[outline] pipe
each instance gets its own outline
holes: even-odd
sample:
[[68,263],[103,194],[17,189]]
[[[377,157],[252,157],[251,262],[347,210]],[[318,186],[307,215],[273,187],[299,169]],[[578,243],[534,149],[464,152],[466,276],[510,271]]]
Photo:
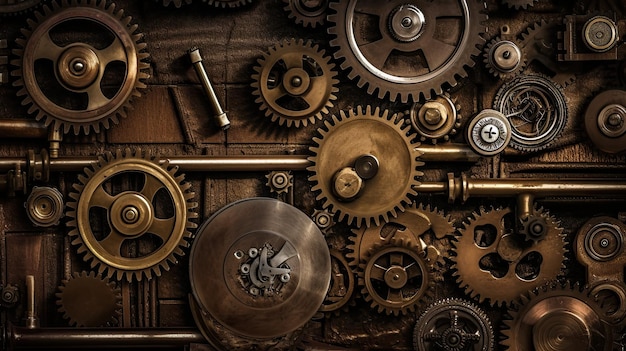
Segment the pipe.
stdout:
[[426,144],[422,144],[415,148],[418,151],[423,154],[420,158],[421,161],[430,162],[463,162],[474,163],[480,160],[482,156],[476,153],[466,144],[457,144],[450,143],[446,144],[436,144],[432,145]]
[[182,347],[194,343],[206,343],[205,339],[198,330],[190,328],[40,328],[30,329],[22,327],[10,326],[8,333],[9,349],[31,349],[35,348],[50,349],[83,348],[112,348],[116,347],[131,348],[163,348]]
[[0,119],[0,138],[17,138],[40,139],[44,139],[48,137],[48,128],[43,124],[36,121],[25,119]]

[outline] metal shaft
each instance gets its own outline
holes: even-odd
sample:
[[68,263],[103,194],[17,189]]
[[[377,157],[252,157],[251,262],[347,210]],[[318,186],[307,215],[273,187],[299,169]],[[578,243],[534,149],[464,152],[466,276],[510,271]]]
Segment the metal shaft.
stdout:
[[8,118],[6,119],[0,119],[0,138],[5,139],[5,138],[36,139],[48,138],[48,129],[41,123],[34,121],[35,120],[21,119]]
[[223,110],[213,88],[202,62],[203,61],[198,48],[195,47],[189,50],[189,54],[191,61],[203,87],[208,97],[212,109],[215,114],[213,117],[217,125],[224,130],[228,129],[230,127],[230,123],[225,112]]
[[8,332],[9,349],[50,349],[85,348],[87,344],[91,348],[162,348],[183,347],[193,343],[205,343],[204,338],[198,330],[189,328],[40,328],[30,329],[21,327],[11,326]]

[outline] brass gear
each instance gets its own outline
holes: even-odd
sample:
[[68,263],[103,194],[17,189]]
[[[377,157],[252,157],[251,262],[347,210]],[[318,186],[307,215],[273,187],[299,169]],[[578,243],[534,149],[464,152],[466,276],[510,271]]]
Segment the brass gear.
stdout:
[[94,272],[75,272],[69,280],[62,280],[62,284],[58,289],[56,304],[59,306],[58,310],[63,314],[63,318],[69,320],[69,325],[80,327],[91,327],[114,326],[118,324],[121,315],[122,303],[121,291],[114,282],[103,279]]
[[168,270],[171,263],[177,263],[177,258],[184,255],[183,249],[189,246],[188,240],[191,236],[189,229],[197,227],[190,220],[198,217],[195,211],[197,203],[193,202],[194,194],[189,183],[184,182],[184,175],[176,175],[178,167],[170,167],[167,161],[162,164],[147,151],[144,156],[141,148],[133,152],[127,148],[124,153],[119,149],[114,155],[108,152],[98,157],[98,161],[90,168],[85,168],[86,176],[79,176],[79,182],[74,184],[68,205],[70,209],[67,214],[72,219],[68,222],[72,244],[78,246],[78,251],[93,269],[97,268],[99,273],[120,280],[124,277],[127,281],[140,280],[144,277],[151,279],[153,275],[160,276],[162,269]]
[[504,338],[500,343],[511,351],[557,351],[584,350],[607,351],[612,350],[613,339],[611,330],[608,325],[601,320],[602,310],[589,295],[589,290],[576,284],[570,286],[553,283],[536,289],[522,296],[522,302],[509,312],[511,316],[511,320],[505,320],[502,330]]
[[315,28],[324,24],[326,16],[329,0],[282,0],[287,5],[283,8],[288,14],[289,18],[294,20],[296,24],[300,24],[305,27]]
[[339,91],[336,86],[339,82],[336,78],[337,74],[334,68],[334,64],[330,63],[330,57],[325,55],[324,51],[310,41],[292,39],[284,41],[273,47],[258,61],[259,65],[254,67],[256,73],[251,76],[254,81],[251,85],[254,89],[253,94],[259,97],[254,101],[260,104],[260,110],[274,122],[291,127],[307,126],[308,122],[314,123],[316,119],[321,119],[323,114],[328,114],[328,108],[333,106],[332,100],[337,100],[335,93]]
[[459,285],[471,298],[478,298],[481,303],[489,299],[492,305],[509,304],[516,300],[521,294],[558,277],[563,266],[564,256],[567,251],[565,247],[565,238],[556,221],[546,214],[545,218],[548,225],[548,231],[542,241],[526,241],[523,236],[510,232],[515,222],[510,222],[508,216],[513,217],[510,209],[506,208],[487,211],[483,207],[467,221],[454,242],[453,269]]
[[521,44],[516,40],[507,40],[500,37],[496,37],[487,44],[484,49],[484,62],[487,69],[493,76],[503,80],[514,77],[522,72],[527,65],[526,51],[521,49]]
[[429,142],[436,145],[438,141],[449,141],[451,135],[455,135],[461,126],[461,122],[460,105],[446,93],[424,102],[415,102],[412,106],[409,111],[404,114],[408,116],[408,121],[416,132],[419,134],[421,142]]
[[[29,21],[29,29],[21,30],[27,38],[20,38],[15,41],[21,48],[13,51],[19,58],[11,62],[18,67],[11,74],[20,78],[13,84],[20,88],[17,95],[24,97],[22,105],[31,105],[28,112],[37,114],[35,118],[68,134],[72,128],[76,135],[82,130],[86,135],[92,129],[97,132],[118,123],[118,117],[125,117],[132,98],[140,96],[139,90],[146,87],[144,81],[150,76],[147,72],[149,67],[145,60],[150,56],[145,52],[146,44],[140,41],[142,36],[137,30],[137,25],[130,25],[131,17],[124,17],[124,10],[116,10],[115,4],[107,5],[107,1],[95,0],[64,2],[52,1],[51,7],[45,4],[42,13],[36,12],[36,21]],[[64,30],[82,28],[77,37],[60,36]]]
[[532,7],[537,0],[502,0],[502,3],[505,4],[508,8],[512,8],[518,10],[524,9],[525,11],[528,7]]
[[[314,164],[307,169],[315,174],[308,179],[315,184],[311,190],[320,192],[315,199],[323,201],[323,209],[327,208],[338,215],[340,221],[347,218],[348,223],[369,226],[373,222],[377,225],[397,216],[397,212],[404,210],[404,205],[411,203],[409,196],[418,194],[414,189],[419,183],[416,178],[423,174],[416,169],[424,164],[417,159],[421,154],[416,149],[418,143],[412,143],[413,135],[408,135],[408,126],[403,127],[397,119],[386,110],[382,111],[377,107],[373,112],[371,106],[359,107],[348,112],[342,111],[339,116],[334,115],[331,122],[326,120],[325,127],[317,129],[321,136],[313,139],[316,145],[309,148],[314,155],[308,158]],[[365,155],[373,156],[380,161],[376,175],[372,178],[364,181],[365,185],[356,198],[345,202],[334,193],[335,183],[333,179],[341,170],[352,167],[355,161]]]
[[[355,0],[340,0],[328,4],[332,12],[326,17],[331,26],[327,32],[335,37],[330,42],[331,46],[338,48],[334,58],[345,60],[341,63],[341,68],[346,71],[350,79],[356,80],[359,87],[367,86],[367,92],[372,95],[378,90],[377,96],[382,99],[387,96],[392,102],[398,100],[406,103],[410,98],[414,101],[431,98],[442,93],[444,88],[456,85],[458,78],[467,76],[466,68],[475,65],[473,57],[479,55],[484,40],[481,35],[487,30],[483,22],[487,20],[484,0],[462,0],[446,2],[450,6],[443,6],[437,2],[417,0],[395,0],[382,3],[373,1]],[[450,18],[460,19],[450,26]]]
[[208,3],[208,4],[216,7],[227,8],[231,8],[240,7],[253,2],[251,1],[253,0],[203,0],[203,1]]
[[444,259],[450,257],[450,244],[449,237],[454,234],[455,228],[449,216],[438,210],[427,205],[414,204],[402,211],[398,216],[381,225],[367,228],[361,228],[353,230],[354,236],[349,237],[352,244],[347,246],[350,251],[347,255],[351,266],[355,267],[365,260],[368,252],[375,246],[389,243],[392,239],[410,241],[419,245],[428,255],[432,260],[431,264],[436,263],[443,267]]
[[393,238],[388,244],[376,245],[370,249],[364,262],[360,264],[358,274],[362,293],[366,301],[370,302],[372,308],[376,308],[379,313],[384,312],[388,315],[392,314],[396,316],[415,311],[416,307],[429,301],[432,297],[435,284],[433,273],[433,265],[429,263],[426,255],[416,243],[406,240]]
[[415,350],[442,351],[492,351],[495,343],[495,336],[491,322],[485,312],[473,303],[457,298],[448,298],[438,301],[429,306],[419,318],[414,329],[413,340]]
[[548,233],[549,226],[548,221],[549,214],[542,208],[538,209],[534,209],[533,213],[521,219],[520,227],[518,233],[524,236],[526,240],[530,240],[536,242],[540,241],[544,239]]
[[0,0],[0,16],[5,15],[10,15],[24,12],[31,9],[36,6],[40,4],[43,0],[32,0],[14,1]]

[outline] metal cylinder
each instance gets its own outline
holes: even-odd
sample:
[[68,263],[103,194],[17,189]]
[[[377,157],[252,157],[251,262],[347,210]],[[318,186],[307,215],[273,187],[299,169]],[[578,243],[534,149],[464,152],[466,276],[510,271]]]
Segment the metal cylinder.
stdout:
[[468,145],[462,144],[453,144],[450,143],[446,144],[433,144],[435,145],[424,144],[415,148],[422,154],[419,160],[429,162],[466,162],[471,163],[476,162],[481,159],[482,156],[473,151]]
[[212,110],[214,114],[213,118],[217,125],[224,130],[228,129],[230,126],[230,122],[228,119],[226,114],[222,108],[204,67],[202,64],[203,59],[200,54],[199,49],[194,47],[189,50],[189,55],[192,63],[202,85],[208,97]]
[[44,124],[33,120],[21,119],[0,119],[0,138],[10,138],[43,139],[48,137],[48,128],[46,128]]
[[9,349],[34,349],[101,348],[113,348],[117,347],[128,348],[163,348],[182,347],[194,343],[205,343],[204,338],[198,330],[190,328],[40,328],[30,329],[22,327],[10,326],[8,332],[8,339]]

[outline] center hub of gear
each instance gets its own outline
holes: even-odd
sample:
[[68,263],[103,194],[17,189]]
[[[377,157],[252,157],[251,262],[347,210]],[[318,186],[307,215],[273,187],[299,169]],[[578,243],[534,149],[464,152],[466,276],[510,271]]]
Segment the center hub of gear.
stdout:
[[295,96],[301,95],[308,91],[310,84],[310,78],[304,69],[300,68],[290,68],[285,74],[283,78],[283,84],[285,89],[288,93]]
[[384,281],[390,288],[394,289],[398,289],[402,288],[406,284],[408,277],[406,270],[400,266],[393,266],[388,268],[384,275]]
[[598,126],[602,134],[608,137],[615,138],[622,136],[626,133],[626,107],[619,104],[610,104],[601,110],[598,117]]
[[96,53],[86,45],[78,44],[66,49],[61,55],[57,64],[57,73],[61,82],[70,89],[81,89],[87,87],[93,83],[99,75],[100,69],[100,61]]
[[153,220],[153,211],[152,206],[145,197],[139,194],[132,193],[121,195],[118,199],[114,201],[111,207],[111,223],[115,229],[122,235],[127,236],[133,236],[144,233],[151,227]]
[[415,40],[422,34],[425,23],[425,17],[421,10],[414,5],[408,4],[397,7],[390,15],[390,30],[395,39],[404,42],[410,42]]

